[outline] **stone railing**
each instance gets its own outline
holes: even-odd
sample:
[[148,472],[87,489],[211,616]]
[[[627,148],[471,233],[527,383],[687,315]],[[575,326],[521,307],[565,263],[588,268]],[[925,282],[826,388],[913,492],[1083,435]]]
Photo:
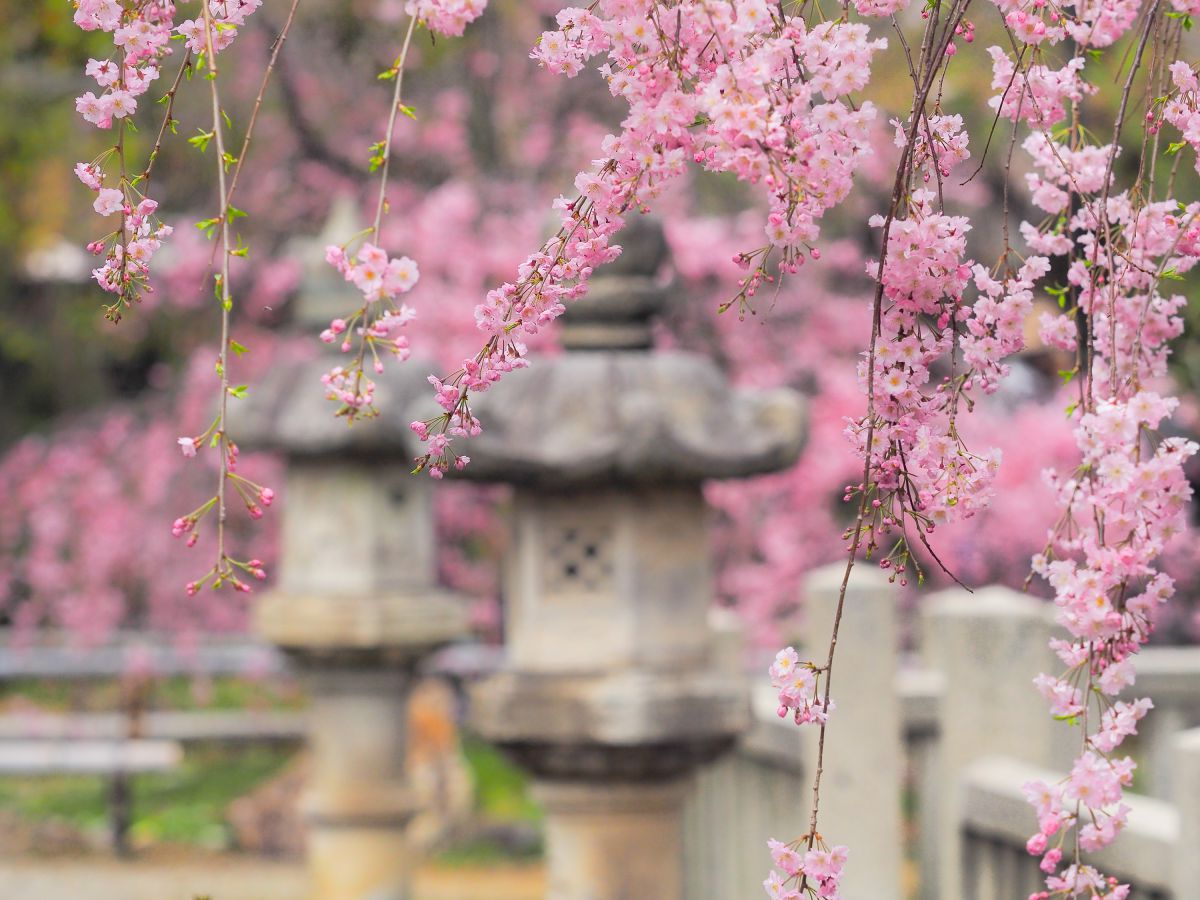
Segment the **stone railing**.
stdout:
[[[1034,673],[1055,670],[1047,642],[1054,629],[1045,604],[1004,588],[947,592],[926,599],[921,614],[920,655],[898,661],[894,595],[884,580],[865,572],[855,580],[839,642],[840,666],[835,669],[836,727],[829,730],[820,827],[829,840],[854,846],[844,884],[846,900],[889,900],[914,896],[927,900],[985,900],[1027,896],[1041,884],[1036,862],[1023,848],[1035,822],[1019,788],[1032,777],[1055,782],[1068,767],[1077,733],[1052,721],[1030,683]],[[806,832],[812,752],[808,731],[776,717],[774,696],[762,675],[755,680],[753,724],[731,756],[701,772],[688,805],[685,850],[688,900],[728,900],[756,896],[768,868],[767,837],[788,840]],[[1200,648],[1150,648],[1139,656],[1136,696],[1150,696],[1156,704],[1131,748],[1141,765],[1129,830],[1099,864],[1135,885],[1134,898],[1200,897],[1200,854],[1177,853],[1176,848],[1200,846],[1200,730],[1186,731],[1200,725]],[[820,570],[809,584],[811,634],[827,634],[840,571]],[[901,798],[911,814],[908,827],[901,826]]]
[[[1001,757],[987,757],[972,764],[962,776],[964,804],[961,813],[964,855],[962,900],[994,900],[1027,896],[1043,887],[1036,859],[1025,852],[1024,844],[1030,830],[1029,809],[1020,786],[1034,779],[1053,784],[1062,774]],[[1200,816],[1200,793],[1193,791],[1174,804],[1162,800],[1128,794],[1124,801],[1130,809],[1128,823],[1118,842],[1088,858],[1103,871],[1132,885],[1131,900],[1181,900],[1195,896],[1197,882],[1194,862],[1185,858],[1194,854],[1195,844],[1183,844],[1183,820]],[[1185,770],[1200,772],[1200,730],[1176,735],[1178,773]]]

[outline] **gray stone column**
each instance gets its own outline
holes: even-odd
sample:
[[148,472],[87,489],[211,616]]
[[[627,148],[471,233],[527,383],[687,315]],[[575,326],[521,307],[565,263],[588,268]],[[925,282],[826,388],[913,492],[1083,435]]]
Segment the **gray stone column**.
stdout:
[[623,240],[628,254],[594,282],[590,296],[574,305],[564,321],[564,353],[512,374],[474,402],[485,431],[474,441],[463,477],[514,484],[513,537],[505,579],[507,661],[503,671],[477,687],[471,702],[475,726],[530,772],[545,809],[552,900],[682,900],[682,801],[693,770],[727,750],[749,719],[745,681],[728,671],[708,619],[712,588],[706,508],[700,486],[708,478],[741,477],[782,468],[796,458],[803,437],[800,398],[788,391],[753,393],[733,389],[710,359],[688,354],[652,352],[649,322],[665,298],[654,277],[663,262],[663,235],[643,220]]
[[548,893],[551,898],[665,898],[682,896],[682,807],[689,785],[685,778],[644,784],[615,782],[538,782],[533,794],[546,813]]
[[407,897],[412,859],[403,832],[418,809],[405,778],[406,723],[409,676],[401,670],[373,667],[320,667],[306,659],[305,672],[312,699],[310,739],[311,774],[303,806],[309,829],[307,850],[315,897],[350,900]]

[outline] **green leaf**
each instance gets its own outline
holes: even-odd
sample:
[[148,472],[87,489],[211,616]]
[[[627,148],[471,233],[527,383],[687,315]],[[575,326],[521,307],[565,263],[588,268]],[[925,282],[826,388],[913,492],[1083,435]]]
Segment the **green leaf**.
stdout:
[[416,120],[417,116],[413,107],[404,105],[398,107],[400,112],[412,119]]
[[228,393],[232,396],[238,399],[243,399],[246,397],[249,385],[244,384],[228,388]]
[[238,356],[240,356],[248,352],[248,348],[231,338],[229,342],[229,349]]
[[198,134],[188,139],[188,143],[195,147],[201,152],[205,152],[209,143],[214,136],[213,131],[208,131],[198,130]]
[[228,205],[228,214],[231,221],[240,218],[248,216],[246,212],[232,205]]

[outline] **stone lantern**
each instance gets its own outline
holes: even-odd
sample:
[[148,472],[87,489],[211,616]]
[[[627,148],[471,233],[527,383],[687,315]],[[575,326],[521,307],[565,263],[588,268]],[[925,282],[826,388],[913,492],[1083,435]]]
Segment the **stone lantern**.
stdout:
[[545,814],[550,896],[556,900],[679,900],[682,895],[682,806],[691,772],[729,748],[748,722],[747,688],[738,673],[721,664],[708,616],[713,596],[707,512],[700,485],[705,479],[742,477],[778,470],[795,460],[803,439],[801,399],[791,391],[744,391],[733,388],[710,359],[690,353],[652,351],[650,320],[660,309],[667,293],[654,278],[665,259],[665,242],[657,227],[643,220],[623,239],[627,253],[594,282],[589,296],[574,305],[564,320],[564,354],[539,360],[480,396],[474,408],[485,429],[471,444],[464,477],[513,484],[512,541],[505,580],[507,659],[503,671],[477,686],[472,698],[472,723],[530,772]]
[[[467,631],[462,603],[437,585],[430,479],[410,475],[414,441],[399,412],[429,390],[424,376],[432,367],[415,360],[393,366],[377,380],[377,406],[393,413],[349,427],[323,398],[319,376],[338,362],[332,352],[309,361],[276,367],[232,426],[244,444],[278,450],[287,458],[282,499],[282,550],[276,587],[256,605],[256,624],[261,635],[287,652],[306,682],[311,698],[309,741],[312,761],[304,805],[313,900],[402,900],[407,897],[412,864],[404,832],[419,808],[405,773],[409,693],[420,661]],[[297,306],[300,323],[313,335],[357,299],[318,254],[305,254],[311,262]],[[353,225],[330,226],[333,233],[351,234]]]

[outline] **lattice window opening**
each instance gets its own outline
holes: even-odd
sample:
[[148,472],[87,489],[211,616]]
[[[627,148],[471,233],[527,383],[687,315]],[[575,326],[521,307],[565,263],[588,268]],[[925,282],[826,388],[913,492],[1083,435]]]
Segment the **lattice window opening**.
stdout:
[[587,526],[568,526],[559,530],[547,549],[545,586],[551,593],[597,593],[611,588],[612,580],[611,539],[606,530]]

